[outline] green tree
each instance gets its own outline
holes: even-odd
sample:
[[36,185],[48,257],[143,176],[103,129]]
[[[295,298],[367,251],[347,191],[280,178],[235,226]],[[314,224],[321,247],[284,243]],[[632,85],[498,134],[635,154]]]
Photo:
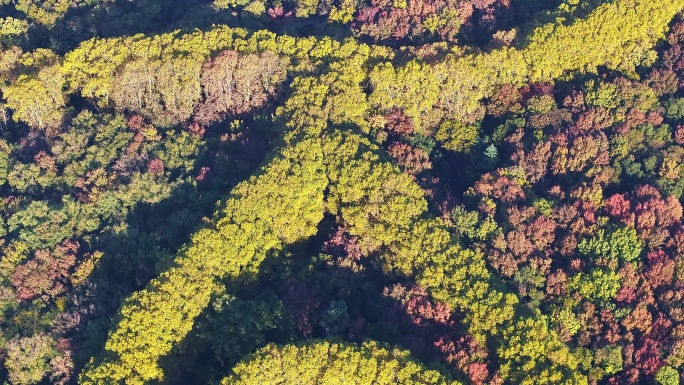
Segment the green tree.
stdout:
[[7,181],[7,177],[9,172],[10,166],[10,156],[11,148],[8,143],[4,140],[0,140],[0,186],[4,185]]
[[330,304],[322,317],[321,324],[325,330],[327,336],[339,336],[347,327],[349,320],[349,316],[347,310],[347,304],[343,299],[338,301],[331,301]]
[[273,296],[251,300],[244,300],[230,294],[224,294],[213,299],[208,312],[210,316],[197,324],[196,330],[191,335],[210,348],[214,356],[214,363],[224,362],[236,363],[244,356],[267,344],[270,337],[277,334],[279,341],[287,341],[294,338],[294,331],[293,324],[289,319],[286,309],[282,301]]
[[684,98],[672,98],[665,102],[664,106],[666,110],[666,116],[671,119],[675,120],[680,119],[684,117]]
[[626,263],[638,261],[644,246],[635,229],[630,227],[622,227],[606,231],[603,229],[599,230],[593,237],[583,239],[578,245],[578,251],[583,255],[595,258],[605,258],[610,260],[619,261],[621,266]]
[[594,357],[594,363],[602,372],[599,378],[603,377],[605,375],[612,375],[623,370],[623,348],[620,346],[610,346],[596,350]]
[[614,298],[621,286],[620,276],[616,272],[603,269],[597,268],[588,273],[581,273],[572,278],[569,284],[569,288],[580,293],[584,298],[601,303],[606,303]]

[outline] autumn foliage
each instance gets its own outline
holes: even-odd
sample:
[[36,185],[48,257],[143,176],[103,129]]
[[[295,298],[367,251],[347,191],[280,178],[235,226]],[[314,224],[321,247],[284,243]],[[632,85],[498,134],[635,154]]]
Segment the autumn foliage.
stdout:
[[11,384],[331,384],[678,384],[684,380],[684,0],[551,1],[493,0],[252,0],[114,1],[0,1],[0,382]]

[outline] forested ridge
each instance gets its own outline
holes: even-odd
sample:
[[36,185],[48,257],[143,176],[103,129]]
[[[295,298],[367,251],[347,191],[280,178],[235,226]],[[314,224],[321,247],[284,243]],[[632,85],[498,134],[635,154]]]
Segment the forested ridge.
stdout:
[[183,0],[76,0],[0,0],[0,342],[1,380],[8,384],[642,384],[677,385],[684,379],[684,0],[546,1],[512,0]]

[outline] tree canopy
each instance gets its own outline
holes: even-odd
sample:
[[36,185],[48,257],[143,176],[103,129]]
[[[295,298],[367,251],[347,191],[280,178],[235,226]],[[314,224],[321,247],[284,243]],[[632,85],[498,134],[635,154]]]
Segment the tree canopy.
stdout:
[[290,0],[0,1],[0,382],[11,384],[287,384],[291,383],[482,384],[677,384],[684,379],[684,30],[684,0],[544,1],[504,0]]

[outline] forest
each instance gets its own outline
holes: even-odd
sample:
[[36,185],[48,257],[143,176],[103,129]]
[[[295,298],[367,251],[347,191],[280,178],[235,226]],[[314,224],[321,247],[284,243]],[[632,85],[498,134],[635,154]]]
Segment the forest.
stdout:
[[684,384],[684,0],[0,0],[0,385],[118,385],[395,385],[677,385]]

